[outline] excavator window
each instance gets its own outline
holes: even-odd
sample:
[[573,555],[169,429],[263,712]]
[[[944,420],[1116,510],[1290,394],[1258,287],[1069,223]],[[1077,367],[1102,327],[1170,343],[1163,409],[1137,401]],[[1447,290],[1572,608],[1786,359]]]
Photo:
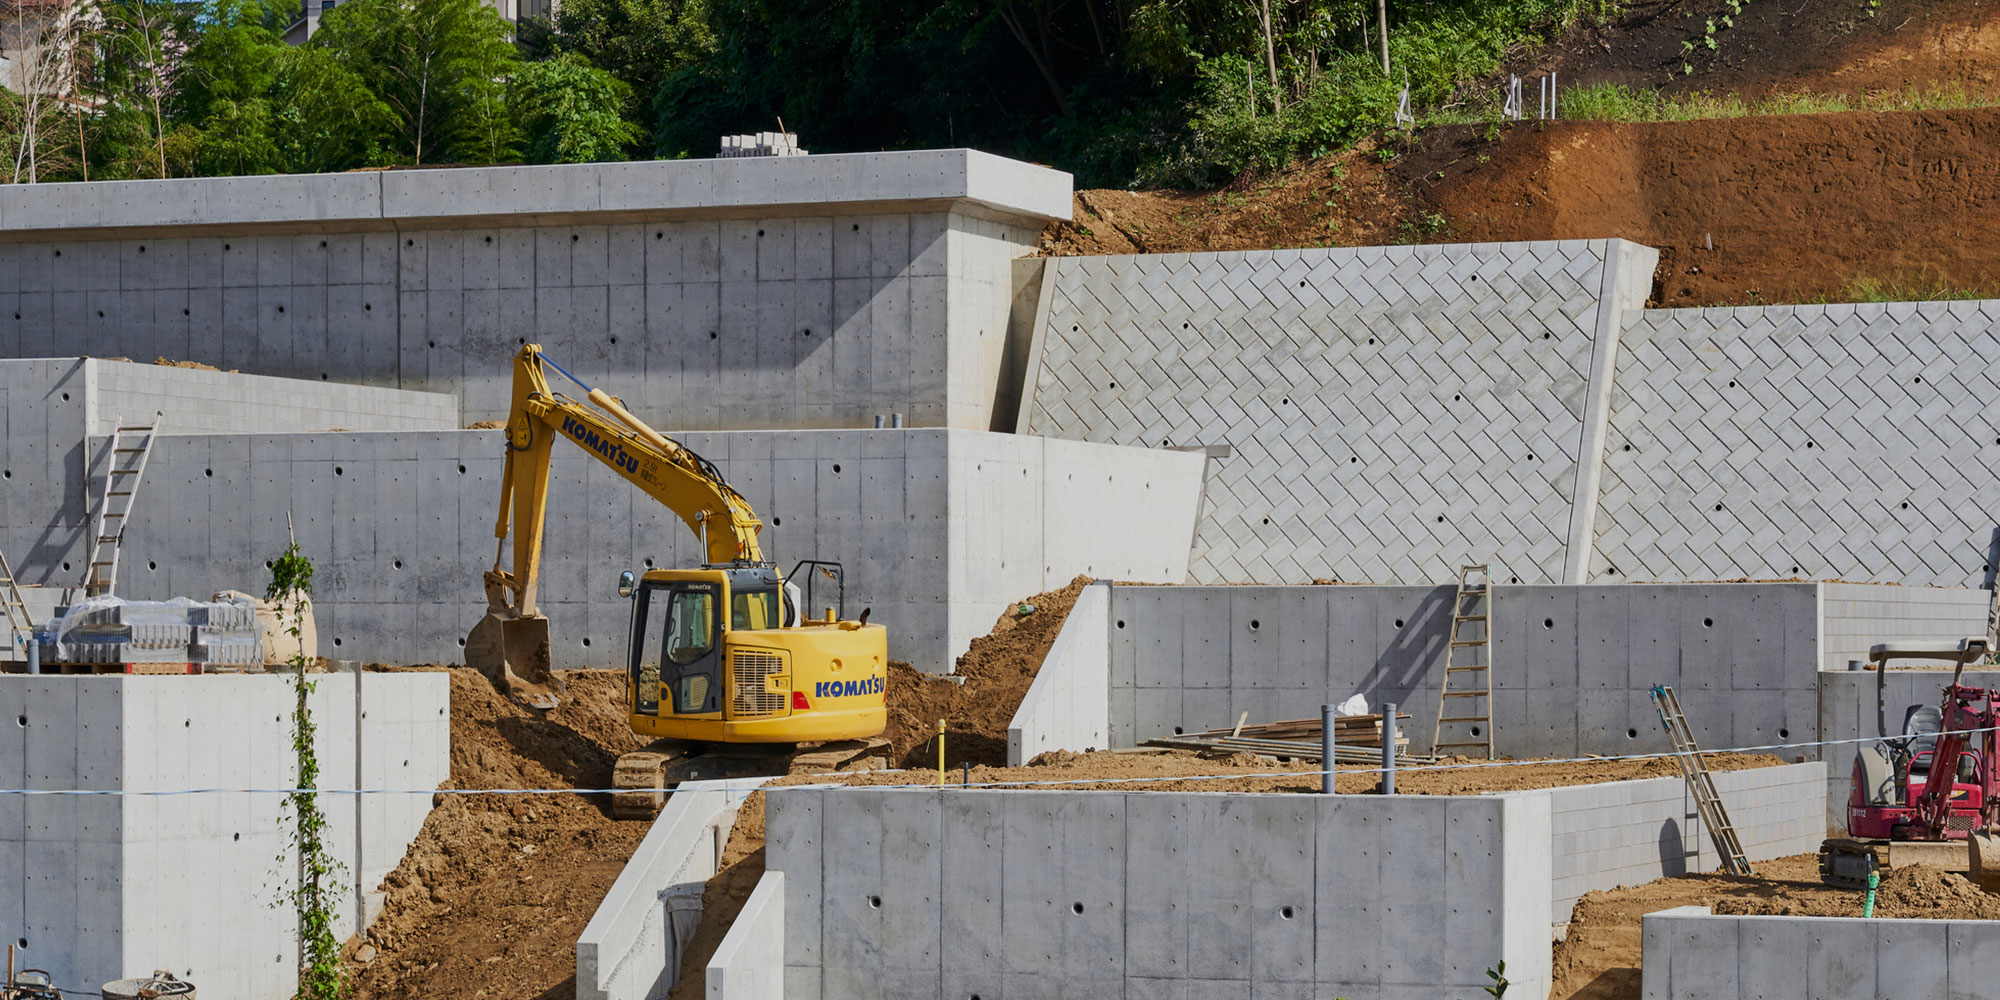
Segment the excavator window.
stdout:
[[731,626],[732,630],[761,630],[778,628],[781,624],[781,613],[779,592],[776,587],[736,590],[732,592]]
[[658,689],[665,687],[673,714],[704,714],[719,711],[721,689],[719,643],[720,611],[719,586],[708,582],[685,582],[643,587],[638,594],[635,623],[633,673],[639,714],[658,714]]

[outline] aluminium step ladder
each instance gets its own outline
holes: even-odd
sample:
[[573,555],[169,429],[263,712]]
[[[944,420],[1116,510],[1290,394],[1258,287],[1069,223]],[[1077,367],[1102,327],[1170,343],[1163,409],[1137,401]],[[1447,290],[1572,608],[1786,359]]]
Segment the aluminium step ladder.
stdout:
[[1708,828],[1726,873],[1748,877],[1753,872],[1695,741],[1676,695],[1670,686],[1654,685],[1650,690],[1650,695],[1673,745],[1676,760],[1687,784],[1695,798],[1700,819]]
[[27,645],[33,641],[34,624],[29,615],[15,575],[3,552],[0,552],[0,612],[4,612],[8,624],[11,649],[24,656]]
[[1463,565],[1454,597],[1444,676],[1431,753],[1448,757],[1447,749],[1482,752],[1487,759],[1493,758],[1492,709],[1490,663],[1491,576],[1487,565]]
[[85,598],[112,594],[115,590],[119,554],[145,468],[163,419],[163,413],[156,411],[152,425],[122,425],[122,420],[116,416],[103,453],[104,488],[90,521],[93,532],[89,560],[85,568],[84,593]]

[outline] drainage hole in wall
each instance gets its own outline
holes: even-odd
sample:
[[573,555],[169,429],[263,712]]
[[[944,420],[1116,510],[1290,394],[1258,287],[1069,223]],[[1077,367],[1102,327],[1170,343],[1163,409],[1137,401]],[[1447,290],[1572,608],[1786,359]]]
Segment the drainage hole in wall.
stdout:
[[643,559],[643,565],[649,570],[654,568],[654,561],[650,557]]
[[782,526],[782,518],[774,515],[773,522],[774,526]]
[[323,372],[321,375],[322,381],[329,381],[329,375]]
[[1435,520],[1439,523],[1443,523],[1445,519],[1443,515],[1439,515]]
[[1253,619],[1249,624],[1250,630],[1255,631],[1260,630],[1261,626],[1260,620]]
[[1116,627],[1119,629],[1124,629],[1126,626],[1124,620],[1118,620],[1116,623]]
[[851,228],[853,232],[858,232],[859,228],[858,224],[854,224]]
[[[137,249],[139,253],[146,253],[146,248],[144,245],[140,245]],[[320,246],[325,246],[323,241]]]
[[713,340],[717,339],[718,334],[714,331],[710,331],[709,334],[710,339]]
[[1921,384],[1922,380],[1921,376],[1917,376],[1913,378],[1913,384]]
[[457,466],[458,473],[462,475],[466,473],[466,466],[461,464]]
[[27,724],[27,715],[20,715],[17,719],[17,726],[24,728]]
[[1294,916],[1294,909],[1290,906],[1285,906],[1280,909],[1281,919],[1291,920]]
[[28,946],[28,939],[24,937],[18,939],[17,944],[19,948],[26,949]]
[[101,310],[97,310],[96,313],[97,318],[103,318],[105,313]]
[[[71,571],[71,564],[66,561],[62,564],[65,572]],[[270,568],[270,564],[267,562],[267,568]]]
[[1267,518],[1263,518],[1261,523],[1264,525],[1269,525],[1271,521]]
[[757,236],[761,237],[765,236],[765,230],[761,229],[757,231]]
[[1545,630],[1551,630],[1554,624],[1553,619],[1545,619],[1543,623]]
[[191,719],[187,719],[189,720],[184,720],[184,728],[191,728]]
[[1623,446],[1623,451],[1629,452],[1632,450],[1632,446],[1629,444]]
[[463,637],[459,637],[457,641],[458,645],[462,648],[466,645],[466,641]]
[[1395,619],[1394,626],[1399,629],[1405,627],[1405,619],[1399,618]]
[[878,909],[882,906],[882,901],[880,897],[871,895],[866,899],[870,908]]
[[1290,405],[1290,401],[1288,397],[1286,397],[1281,399],[1281,404],[1286,405]]
[[802,330],[802,335],[806,337],[810,337],[812,335],[812,331],[808,328]]
[[335,637],[333,640],[333,646],[338,647],[342,645],[342,639],[339,637]]
[[1371,337],[1367,341],[1368,344],[1372,345],[1376,343],[1375,338]]
[[616,336],[610,336],[609,339],[609,343],[614,345],[618,342]]
[[[406,239],[406,247],[413,247],[414,243],[413,239]],[[227,249],[227,246],[224,247]]]
[[1779,735],[1781,739],[1789,739],[1789,732],[1788,728],[1781,728],[1779,731]]
[[241,838],[240,832],[233,833],[233,841],[237,841],[240,842]]
[[572,242],[577,242],[580,237],[576,234],[572,234]]
[[1108,389],[1117,389],[1117,385],[1114,380],[1113,382],[1108,383]]
[[1703,622],[1704,628],[1713,628],[1713,618],[1704,618]]
[[663,232],[659,231],[656,231],[655,237],[657,241],[658,240],[663,239]]
[[1909,509],[1909,503],[1904,501],[1901,505],[1901,509]]
[[[274,560],[266,560],[266,568],[270,569],[274,567]],[[67,569],[67,564],[65,564],[65,568]]]
[[1637,735],[1637,730],[1634,728],[1630,728],[1627,732],[1628,739],[1636,739]]
[[337,476],[344,476],[344,471],[343,467],[336,466],[333,473]]
[[1737,388],[1737,382],[1732,380],[1728,383],[1728,387],[1733,388]]
[[364,303],[364,311],[372,311],[372,303]]
[[1173,727],[1173,731],[1174,735],[1183,735],[1183,728],[1177,726]]
[[1719,503],[1714,506],[1714,510],[1718,512],[1722,511],[1723,505]]
[[1795,575],[1800,572],[1800,567],[1795,565],[1791,569],[1791,573]]
[[591,643],[590,638],[583,638],[581,641],[581,645],[585,648],[590,647]]
[[62,251],[60,249],[56,249],[53,254],[55,257],[59,257],[62,255]]
[[397,559],[392,562],[393,569],[400,570],[403,568],[403,563],[401,559]]
[[1815,447],[1815,443],[1811,441],[1807,441],[1805,445],[1806,448],[1811,449]]
[[1350,464],[1358,464],[1358,456],[1350,456]]
[[62,393],[61,397],[64,402],[70,401],[70,394],[66,392]]
[[1071,909],[1074,914],[1081,915],[1084,911],[1084,905],[1080,902],[1072,902]]
[[157,566],[155,561],[150,561],[149,559],[148,566],[149,571],[157,571]]
[[427,341],[427,347],[434,349],[436,346],[435,341]]
[[1306,281],[1302,280],[1298,283],[1300,288],[1306,287]]
[[1462,395],[1458,394],[1454,394],[1454,401],[1462,401]]
[[841,466],[838,464],[834,464],[832,467],[832,471],[837,474],[841,471]]
[[1482,731],[1480,727],[1475,726],[1471,728],[1471,736],[1478,737],[1482,735]]

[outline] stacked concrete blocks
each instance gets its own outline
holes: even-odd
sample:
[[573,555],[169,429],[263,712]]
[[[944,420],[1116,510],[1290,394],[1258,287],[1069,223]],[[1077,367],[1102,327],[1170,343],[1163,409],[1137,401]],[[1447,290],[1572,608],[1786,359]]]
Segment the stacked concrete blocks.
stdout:
[[2000,976],[2000,921],[1777,916],[1715,915],[1706,907],[1687,906],[1646,914],[1643,919],[1643,996],[1648,1000],[1862,1000],[1885,997],[1933,997],[1966,1000],[1991,996]]
[[1990,590],[1877,585],[1828,582],[1822,585],[1823,642],[1822,669],[1843,671],[1851,660],[1867,660],[1871,645],[1908,639],[1949,640],[1986,634],[1992,595]]
[[[1575,901],[1587,891],[1643,884],[1658,878],[1716,869],[1719,865],[1709,830],[1703,828],[1685,782],[1677,777],[1574,786],[1506,794],[1548,798],[1552,817],[1552,917],[1558,929],[1568,924]],[[1812,852],[1822,840],[1826,764],[1814,763],[1714,773],[1714,782],[1751,862]]]
[[783,789],[769,795],[767,868],[786,873],[786,991],[789,997],[1022,996],[1359,995],[1413,999],[1491,984],[1484,972],[1504,960],[1517,987],[1536,994],[1549,986],[1547,802],[1499,797],[1342,797],[1160,793]]

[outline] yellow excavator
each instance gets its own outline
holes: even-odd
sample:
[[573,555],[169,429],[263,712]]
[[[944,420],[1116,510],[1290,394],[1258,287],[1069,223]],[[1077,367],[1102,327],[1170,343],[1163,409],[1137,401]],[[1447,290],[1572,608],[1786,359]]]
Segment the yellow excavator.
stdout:
[[[622,572],[617,589],[633,606],[626,657],[629,722],[636,733],[661,739],[645,751],[619,758],[613,809],[620,816],[651,817],[665,798],[661,790],[684,779],[784,772],[799,756],[799,743],[824,744],[808,753],[815,763],[840,764],[879,751],[886,722],[886,630],[880,625],[840,617],[845,578],[838,563],[807,560],[793,570],[807,574],[804,592],[763,557],[758,538],[764,523],[713,464],[644,423],[608,392],[590,387],[528,344],[516,356],[498,519],[495,567],[483,575],[489,610],[466,638],[466,661],[514,699],[537,709],[555,708],[563,688],[551,669],[549,622],[536,603],[553,443],[561,437],[585,450],[677,515],[701,539],[706,561],[700,568]],[[825,579],[835,591],[836,605],[808,618],[813,586]],[[583,402],[553,390],[544,369],[552,369],[584,391]],[[514,538],[511,570],[504,561],[510,529]]]

